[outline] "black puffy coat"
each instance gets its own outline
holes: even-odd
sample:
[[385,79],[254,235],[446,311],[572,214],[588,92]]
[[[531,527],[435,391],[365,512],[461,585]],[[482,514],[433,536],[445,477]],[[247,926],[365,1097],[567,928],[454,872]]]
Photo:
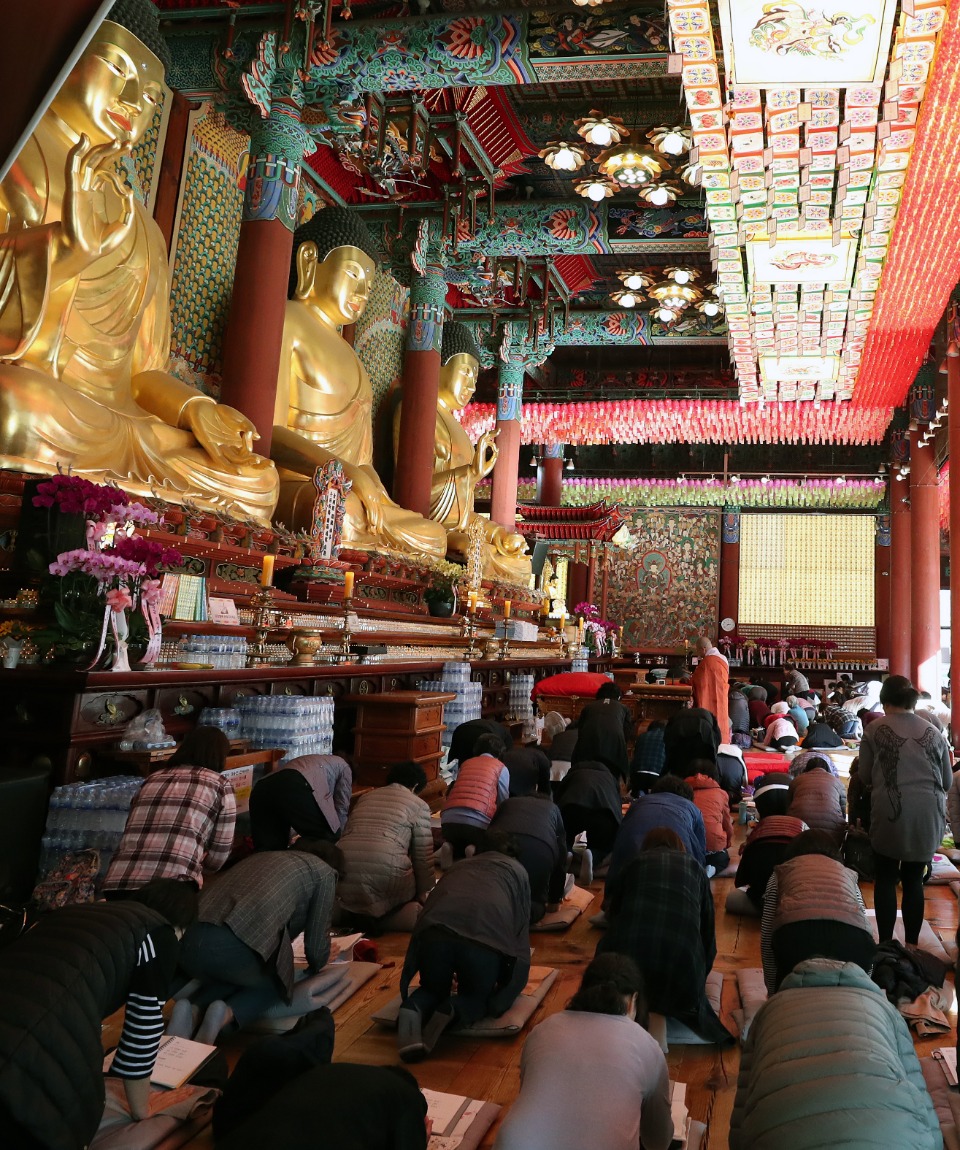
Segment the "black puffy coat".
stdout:
[[6,1115],[47,1150],[82,1150],[91,1142],[102,1117],[105,1103],[101,1022],[125,1003],[140,944],[149,930],[170,925],[159,914],[133,901],[68,907],[51,913],[20,939],[0,951],[0,1132]]

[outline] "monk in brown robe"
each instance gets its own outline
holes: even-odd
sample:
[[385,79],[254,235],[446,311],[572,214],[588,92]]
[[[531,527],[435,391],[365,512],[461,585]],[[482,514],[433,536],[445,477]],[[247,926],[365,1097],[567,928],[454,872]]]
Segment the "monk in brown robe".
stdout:
[[729,675],[728,661],[724,655],[716,648],[708,637],[703,636],[697,639],[696,648],[700,657],[699,662],[692,675],[693,705],[710,711],[716,717],[723,742],[730,742],[730,727],[728,709]]

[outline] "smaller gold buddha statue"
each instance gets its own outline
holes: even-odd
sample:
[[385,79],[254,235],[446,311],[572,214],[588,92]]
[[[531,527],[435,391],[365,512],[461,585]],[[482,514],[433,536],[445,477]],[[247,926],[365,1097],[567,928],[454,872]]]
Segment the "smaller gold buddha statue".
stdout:
[[339,326],[356,322],[364,312],[376,269],[374,240],[360,218],[348,209],[331,207],[321,211],[295,232],[289,300],[286,306],[274,421],[272,456],[280,469],[280,494],[275,517],[290,528],[310,530],[316,491],[312,482],[317,467],[338,459],[353,487],[347,497],[342,541],[344,546],[365,550],[383,549],[442,558],[446,550],[446,535],[441,525],[394,504],[373,467],[372,385],[360,358],[339,332]]
[[[496,431],[485,432],[474,447],[455,414],[469,403],[475,393],[479,369],[480,352],[469,329],[462,323],[446,322],[443,331],[439,396],[436,427],[434,473],[431,494],[431,517],[446,528],[448,553],[452,558],[463,559],[470,553],[469,528],[474,521],[482,523],[486,545],[483,572],[485,577],[527,583],[532,571],[524,538],[477,514],[474,507],[476,484],[492,472],[497,459]],[[395,413],[394,428],[394,450],[396,456],[402,400]]]

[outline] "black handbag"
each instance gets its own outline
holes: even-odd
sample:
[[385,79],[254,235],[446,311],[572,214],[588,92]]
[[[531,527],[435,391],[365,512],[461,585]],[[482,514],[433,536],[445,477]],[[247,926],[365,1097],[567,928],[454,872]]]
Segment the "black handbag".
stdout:
[[868,833],[859,826],[849,826],[842,847],[842,856],[844,864],[855,871],[860,878],[866,880],[873,880],[875,876],[875,856]]

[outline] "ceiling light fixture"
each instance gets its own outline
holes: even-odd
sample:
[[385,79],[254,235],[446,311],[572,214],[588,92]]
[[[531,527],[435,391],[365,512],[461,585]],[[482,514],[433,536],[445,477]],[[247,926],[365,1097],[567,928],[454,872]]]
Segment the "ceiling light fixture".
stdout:
[[676,321],[679,317],[679,313],[672,310],[666,307],[661,307],[656,310],[654,314],[659,321],[664,324],[670,324]]
[[617,276],[626,288],[632,291],[641,291],[652,285],[654,278],[650,273],[635,270],[617,271]]
[[699,289],[668,280],[654,286],[649,289],[648,295],[665,307],[675,311],[681,311],[702,298]]
[[700,269],[686,265],[678,265],[665,268],[665,275],[678,284],[683,285],[691,283],[697,279],[700,274]]
[[692,133],[682,126],[671,127],[661,126],[647,132],[647,136],[657,151],[667,155],[679,156],[689,151],[693,144]]
[[649,185],[641,189],[639,196],[640,202],[657,207],[662,207],[675,202],[683,193],[684,189],[681,185],[673,181],[667,181]]
[[578,134],[589,144],[605,148],[622,141],[630,136],[630,131],[626,127],[622,118],[615,116],[606,116],[599,110],[591,109],[588,116],[580,118],[574,121],[574,125]]
[[600,172],[622,185],[629,187],[638,187],[652,182],[664,172],[666,165],[653,151],[643,148],[634,148],[627,144],[618,144],[597,156],[597,166]]
[[588,156],[583,146],[578,143],[568,143],[560,141],[551,141],[538,153],[541,160],[551,169],[559,171],[576,171],[587,162]]
[[575,460],[571,457],[566,460],[565,466],[565,470],[570,471],[575,470]]
[[628,309],[636,307],[640,300],[640,296],[635,292],[627,290],[615,291],[611,293],[611,298],[620,306]]
[[574,189],[579,195],[592,201],[598,203],[613,196],[620,186],[614,181],[605,176],[592,176],[575,182]]

